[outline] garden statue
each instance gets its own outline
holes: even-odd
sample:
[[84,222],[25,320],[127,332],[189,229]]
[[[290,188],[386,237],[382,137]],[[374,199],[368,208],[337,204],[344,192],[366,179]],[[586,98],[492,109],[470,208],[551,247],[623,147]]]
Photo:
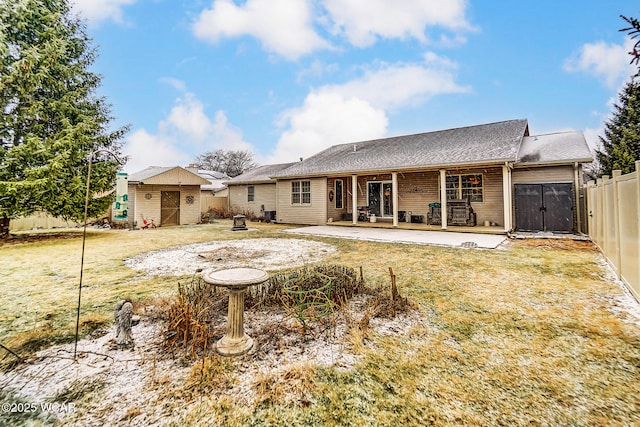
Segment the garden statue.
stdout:
[[134,348],[134,344],[132,336],[132,324],[133,306],[131,302],[124,300],[117,303],[114,313],[114,319],[116,327],[116,344],[118,349]]

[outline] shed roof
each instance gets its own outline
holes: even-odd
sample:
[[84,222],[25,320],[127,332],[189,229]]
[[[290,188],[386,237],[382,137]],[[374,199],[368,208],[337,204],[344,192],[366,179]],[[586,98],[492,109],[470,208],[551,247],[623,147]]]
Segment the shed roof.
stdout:
[[209,181],[201,177],[197,174],[178,166],[170,167],[164,167],[152,166],[140,171],[129,175],[128,180],[129,183],[160,185],[197,185],[197,186],[210,184]]
[[315,155],[271,175],[276,178],[352,172],[380,171],[393,169],[398,170],[405,170],[417,168],[494,163],[509,161],[515,161],[523,137],[528,135],[528,124],[526,118],[500,122],[417,134],[361,142],[335,145]]
[[227,181],[225,181],[227,185],[251,184],[266,183],[275,183],[275,180],[271,177],[276,175],[281,171],[295,164],[296,163],[282,163],[280,164],[263,165],[248,171]]
[[519,151],[516,166],[526,166],[544,164],[552,164],[574,162],[584,163],[593,161],[593,157],[582,132],[574,131],[570,131],[532,136],[524,138]]

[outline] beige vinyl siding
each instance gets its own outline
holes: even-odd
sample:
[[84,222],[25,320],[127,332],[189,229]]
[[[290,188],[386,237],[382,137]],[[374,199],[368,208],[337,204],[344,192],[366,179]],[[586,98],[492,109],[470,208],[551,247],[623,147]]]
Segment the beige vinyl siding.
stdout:
[[[176,191],[180,192],[180,225],[195,224],[200,222],[200,186],[156,185],[143,185],[129,184],[129,193],[130,195],[135,193],[133,202],[129,204],[134,206],[134,216],[130,216],[130,222],[136,221],[139,227],[143,225],[143,218],[149,221],[153,219],[156,225],[160,225],[161,215],[161,195],[162,191]],[[194,200],[192,204],[187,204],[187,196],[193,196]],[[148,193],[152,197],[148,199],[145,197]]]
[[[161,190],[162,186],[142,185],[129,184],[129,195],[134,194],[134,202],[129,201],[130,205],[134,205],[134,216],[130,215],[129,222],[136,222],[140,228],[143,224],[143,219],[149,221],[153,219],[156,224],[159,225],[161,217]],[[145,197],[150,193],[150,198]]]
[[328,201],[327,178],[302,179],[310,182],[311,186],[311,204],[292,205],[291,200],[291,182],[301,180],[282,180],[277,182],[277,222],[282,223],[313,225],[318,225],[326,223],[327,219],[327,205]]
[[426,172],[404,173],[398,173],[398,211],[406,211],[406,215],[423,215],[425,223],[429,210],[429,203],[439,202],[439,196],[438,183],[439,173],[432,171],[424,171]]
[[[259,216],[263,205],[265,211],[271,211],[276,210],[276,183],[270,183],[268,184],[254,184],[230,185],[228,195],[229,201],[230,210],[254,214],[254,216]],[[248,185],[254,185],[254,200],[251,202],[248,201]]]
[[[351,200],[347,200],[350,196],[350,186],[348,192],[347,186],[350,185],[350,179],[346,178],[332,178],[327,180],[327,192],[326,198],[328,206],[327,209],[327,217],[336,220],[342,220],[343,214],[347,213],[348,202]],[[336,208],[336,197],[337,195],[335,187],[335,180],[341,180],[343,184],[342,193],[343,208]],[[333,191],[334,195],[334,199],[332,202],[329,197],[329,192]]]
[[552,167],[544,167],[518,168],[514,169],[512,173],[512,184],[528,184],[551,183],[574,183],[574,171],[573,166],[554,166]]

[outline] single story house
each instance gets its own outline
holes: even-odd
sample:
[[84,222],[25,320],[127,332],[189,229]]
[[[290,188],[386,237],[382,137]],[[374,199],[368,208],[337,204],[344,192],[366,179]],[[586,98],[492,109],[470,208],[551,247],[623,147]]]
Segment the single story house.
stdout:
[[[277,211],[277,222],[314,225],[346,220],[356,224],[361,219],[389,221],[396,228],[400,222],[426,223],[443,230],[456,226],[477,226],[477,232],[508,232],[513,230],[570,232],[579,231],[584,220],[579,213],[579,202],[582,185],[582,163],[592,162],[592,155],[581,132],[568,132],[531,136],[526,118],[494,123],[359,142],[335,145],[311,157],[287,166],[282,165],[262,175],[262,179],[271,185],[268,196],[258,202]],[[232,192],[247,200],[250,180],[243,175],[233,179],[238,186],[230,187],[230,204],[233,199]],[[240,186],[245,180],[247,187]]]
[[284,164],[263,165],[246,172],[225,182],[228,188],[228,209],[235,212],[241,212],[248,216],[257,217],[264,217],[266,212],[270,219],[274,219],[277,208],[276,201],[278,200],[277,193],[277,181],[271,177],[296,163],[282,163]]
[[182,225],[199,223],[201,216],[201,186],[211,184],[208,180],[191,171],[181,167],[158,167],[152,166],[141,171],[128,175],[127,192],[126,198],[128,205],[127,220],[132,227],[136,223],[139,227],[146,221],[154,220],[156,225],[161,226]]

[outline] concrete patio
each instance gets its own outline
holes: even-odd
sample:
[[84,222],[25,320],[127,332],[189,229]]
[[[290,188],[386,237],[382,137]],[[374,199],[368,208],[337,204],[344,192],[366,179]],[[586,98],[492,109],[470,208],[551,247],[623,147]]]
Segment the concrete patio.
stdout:
[[440,246],[474,248],[494,249],[507,239],[505,235],[435,231],[426,231],[380,228],[324,226],[311,226],[287,230],[283,231],[292,234],[321,236],[363,240],[411,244],[436,245]]

